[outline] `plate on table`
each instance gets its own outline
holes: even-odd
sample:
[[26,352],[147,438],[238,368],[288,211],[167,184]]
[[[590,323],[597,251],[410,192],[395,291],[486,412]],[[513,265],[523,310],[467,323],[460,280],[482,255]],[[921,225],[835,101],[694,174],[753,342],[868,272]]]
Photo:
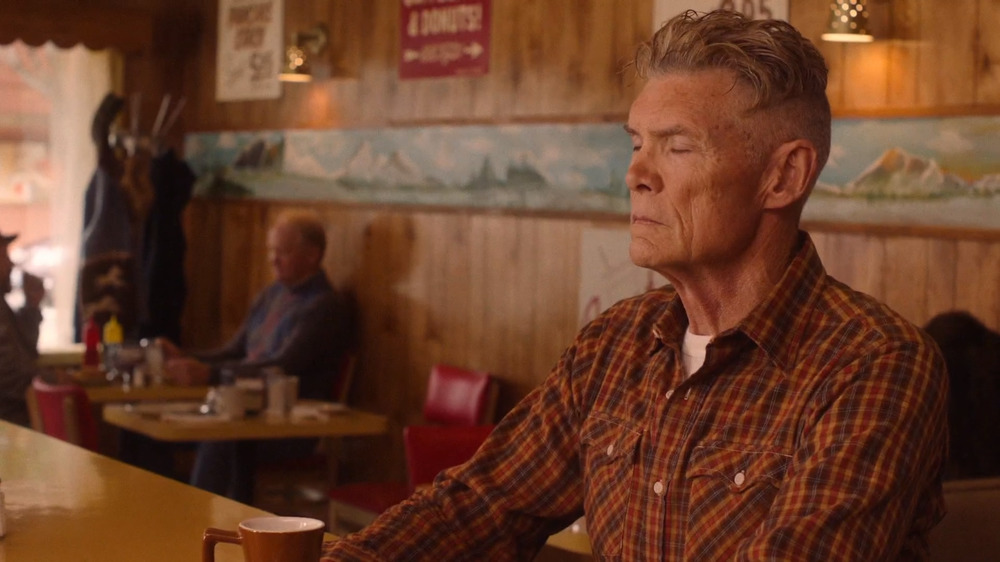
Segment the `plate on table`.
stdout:
[[205,423],[223,421],[231,421],[230,417],[225,415],[208,413],[201,413],[197,411],[193,412],[169,412],[163,413],[159,418],[163,421],[177,422],[184,423]]
[[170,401],[168,402],[145,402],[125,405],[125,408],[130,411],[146,415],[155,415],[165,417],[169,414],[173,415],[178,414],[192,414],[205,415],[200,413],[203,402],[179,401]]
[[331,415],[347,412],[348,408],[344,403],[311,403],[307,402],[294,405],[290,416],[294,419],[305,420],[313,419],[320,420],[325,420]]

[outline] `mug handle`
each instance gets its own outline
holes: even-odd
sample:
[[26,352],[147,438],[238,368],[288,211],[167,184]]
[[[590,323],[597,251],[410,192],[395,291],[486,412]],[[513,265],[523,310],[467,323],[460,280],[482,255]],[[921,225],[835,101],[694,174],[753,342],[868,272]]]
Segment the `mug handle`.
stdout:
[[202,562],[214,562],[215,545],[220,542],[235,544],[242,544],[241,538],[238,532],[225,530],[214,528],[207,528],[203,535],[203,539]]

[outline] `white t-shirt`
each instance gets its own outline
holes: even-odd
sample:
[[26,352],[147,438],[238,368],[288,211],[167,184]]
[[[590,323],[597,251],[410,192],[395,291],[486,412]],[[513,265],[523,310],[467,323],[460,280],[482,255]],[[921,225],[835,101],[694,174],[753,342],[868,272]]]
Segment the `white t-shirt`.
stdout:
[[697,371],[704,364],[706,353],[706,348],[712,337],[711,335],[701,335],[693,334],[689,327],[684,336],[682,347],[683,364],[686,377]]

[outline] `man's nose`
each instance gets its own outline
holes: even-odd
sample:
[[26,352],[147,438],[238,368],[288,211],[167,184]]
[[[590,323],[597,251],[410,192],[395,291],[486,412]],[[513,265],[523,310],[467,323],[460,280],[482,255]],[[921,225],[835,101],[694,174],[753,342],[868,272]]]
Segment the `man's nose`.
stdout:
[[631,192],[658,192],[662,187],[662,181],[655,167],[651,163],[649,157],[641,150],[634,151],[625,177],[626,184]]

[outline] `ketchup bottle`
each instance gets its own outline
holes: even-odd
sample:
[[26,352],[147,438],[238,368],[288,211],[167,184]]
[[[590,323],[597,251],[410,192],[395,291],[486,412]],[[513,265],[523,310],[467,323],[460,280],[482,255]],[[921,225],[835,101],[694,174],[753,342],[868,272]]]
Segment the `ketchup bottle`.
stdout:
[[97,325],[92,316],[88,318],[84,328],[84,337],[85,351],[83,361],[84,367],[97,367],[99,364],[99,355],[98,346],[101,340],[100,330]]

